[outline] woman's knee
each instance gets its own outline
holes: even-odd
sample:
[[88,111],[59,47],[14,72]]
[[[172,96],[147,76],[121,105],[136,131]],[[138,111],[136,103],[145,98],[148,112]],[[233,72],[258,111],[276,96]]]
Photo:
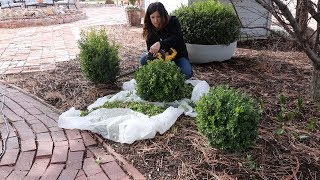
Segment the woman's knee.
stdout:
[[142,65],[146,65],[147,63],[147,54],[143,54],[141,58],[140,59],[140,64]]

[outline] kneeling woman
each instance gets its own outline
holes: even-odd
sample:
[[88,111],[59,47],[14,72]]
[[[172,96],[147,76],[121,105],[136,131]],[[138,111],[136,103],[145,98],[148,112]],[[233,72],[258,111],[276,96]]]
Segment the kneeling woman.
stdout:
[[[181,27],[177,17],[173,16],[169,16],[168,13],[162,3],[158,2],[154,2],[149,5],[146,12],[144,20],[143,35],[146,40],[147,48],[148,52],[152,54],[157,54],[161,50],[165,52],[169,52],[170,48],[176,49],[177,53],[173,60],[185,75],[186,79],[192,78],[192,67],[188,58],[188,54],[181,29]],[[144,66],[147,62],[148,55],[146,54],[141,57],[140,63]]]

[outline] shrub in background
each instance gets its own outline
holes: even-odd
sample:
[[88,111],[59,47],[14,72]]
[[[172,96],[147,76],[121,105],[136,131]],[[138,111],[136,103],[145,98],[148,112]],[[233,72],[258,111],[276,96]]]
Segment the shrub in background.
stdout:
[[219,86],[210,89],[209,93],[202,97],[196,104],[196,110],[198,114],[196,118],[199,131],[205,136],[207,137],[209,144],[216,147],[229,152],[240,151],[250,147],[253,143],[257,136],[257,131],[260,118],[260,109],[253,99],[247,95],[227,86]]
[[184,33],[184,38],[186,43],[195,44],[212,45],[229,44],[235,42],[239,38],[240,34],[240,22],[231,5],[226,5],[216,0],[208,0],[206,1],[195,2],[189,6],[183,6],[174,11],[172,14],[178,17],[182,28]]
[[190,94],[188,86],[185,82],[185,75],[181,71],[179,67],[173,62],[169,62],[167,63],[162,60],[158,59],[151,61],[146,65],[140,68],[135,74],[135,79],[137,83],[136,90],[137,88],[137,94],[142,98],[148,101],[170,102],[181,99],[187,96],[187,94]]
[[114,42],[110,43],[105,29],[99,29],[101,30],[93,29],[89,30],[91,31],[82,31],[80,35],[80,39],[78,43],[80,50],[80,62],[82,71],[85,77],[91,81],[95,83],[114,83],[120,71],[119,65],[120,59],[118,55],[118,46]]

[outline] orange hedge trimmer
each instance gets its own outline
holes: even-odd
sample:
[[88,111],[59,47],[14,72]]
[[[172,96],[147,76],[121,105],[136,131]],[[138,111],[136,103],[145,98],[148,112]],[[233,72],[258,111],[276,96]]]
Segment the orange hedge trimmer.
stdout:
[[160,59],[166,61],[164,62],[169,62],[173,60],[177,54],[177,51],[175,49],[171,48],[170,48],[169,52],[165,52],[162,50],[156,54],[153,54],[149,53],[147,59],[149,60]]

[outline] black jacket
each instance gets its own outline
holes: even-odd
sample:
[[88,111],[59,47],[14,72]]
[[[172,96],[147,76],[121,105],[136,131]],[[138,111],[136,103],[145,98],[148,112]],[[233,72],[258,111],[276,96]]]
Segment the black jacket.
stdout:
[[177,52],[176,58],[175,59],[182,57],[187,57],[188,59],[188,54],[184,40],[180,24],[176,16],[171,16],[168,23],[166,27],[161,30],[157,31],[156,29],[152,29],[148,38],[146,42],[147,44],[147,50],[149,51],[151,46],[155,43],[159,41],[161,46],[160,49],[165,50],[165,52],[168,52],[170,48],[174,48]]

